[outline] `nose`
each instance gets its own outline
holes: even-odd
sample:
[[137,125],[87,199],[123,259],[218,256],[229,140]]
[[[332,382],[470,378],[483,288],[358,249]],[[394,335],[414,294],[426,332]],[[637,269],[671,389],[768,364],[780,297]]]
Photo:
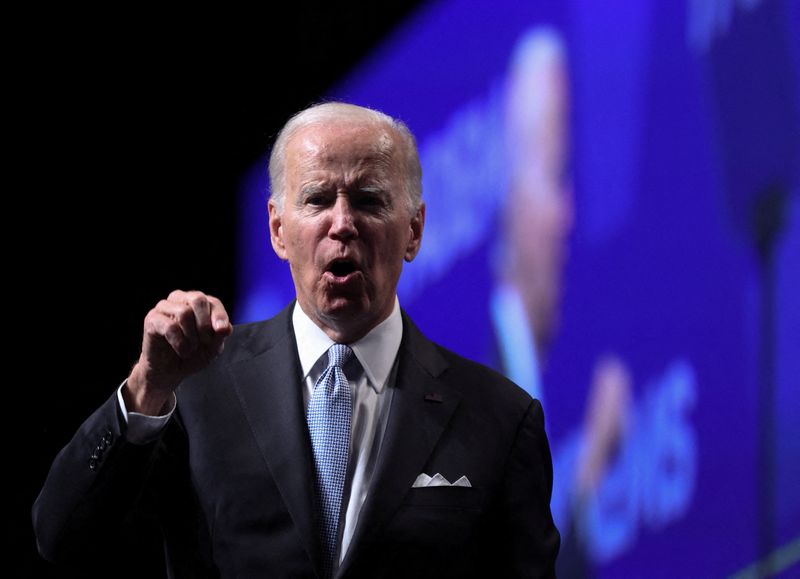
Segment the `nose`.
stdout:
[[358,233],[354,211],[347,194],[338,194],[334,204],[331,209],[331,222],[329,232],[331,238],[339,240],[357,237]]

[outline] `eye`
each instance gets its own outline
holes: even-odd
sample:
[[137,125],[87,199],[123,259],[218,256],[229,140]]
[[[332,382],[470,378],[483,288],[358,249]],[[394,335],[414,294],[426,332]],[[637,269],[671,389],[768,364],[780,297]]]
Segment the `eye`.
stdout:
[[314,207],[322,207],[326,206],[329,202],[329,196],[323,191],[313,191],[313,190],[304,194],[302,198],[304,205]]
[[382,199],[376,196],[368,195],[370,196],[364,196],[360,198],[359,203],[365,206],[380,206],[383,204]]
[[368,210],[377,210],[386,207],[387,203],[385,195],[377,191],[362,191],[356,198],[356,203],[361,207]]

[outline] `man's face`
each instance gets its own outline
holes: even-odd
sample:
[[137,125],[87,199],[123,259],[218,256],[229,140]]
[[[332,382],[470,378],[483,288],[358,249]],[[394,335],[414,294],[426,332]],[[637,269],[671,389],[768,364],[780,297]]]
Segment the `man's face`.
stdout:
[[563,270],[567,249],[567,239],[573,224],[572,190],[567,173],[568,155],[568,90],[566,72],[561,64],[552,63],[539,69],[536,75],[516,79],[516,92],[510,109],[517,136],[515,160],[507,215],[510,241],[516,258],[514,273],[529,315],[532,319],[538,345],[545,346],[550,341],[558,323]]
[[304,312],[336,342],[351,342],[358,339],[386,318],[393,309],[395,293],[404,260],[412,261],[419,249],[424,221],[424,205],[412,216],[403,180],[403,152],[398,147],[398,138],[391,129],[364,122],[327,121],[305,127],[293,136],[287,144],[285,159],[285,195],[282,212],[271,200],[269,206],[271,242],[278,256],[289,261],[298,301]]

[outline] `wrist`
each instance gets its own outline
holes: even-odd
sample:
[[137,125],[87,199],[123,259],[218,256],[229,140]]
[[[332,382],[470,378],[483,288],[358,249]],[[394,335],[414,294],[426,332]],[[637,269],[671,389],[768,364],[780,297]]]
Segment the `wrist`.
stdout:
[[149,383],[140,362],[135,365],[122,390],[122,394],[128,411],[153,416],[158,416],[165,413],[165,409],[169,408],[173,393],[171,389],[159,388]]

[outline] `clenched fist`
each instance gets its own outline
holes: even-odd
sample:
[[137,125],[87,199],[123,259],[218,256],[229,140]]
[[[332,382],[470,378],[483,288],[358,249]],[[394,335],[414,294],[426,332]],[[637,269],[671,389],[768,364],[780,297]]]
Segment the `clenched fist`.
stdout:
[[198,291],[184,291],[176,290],[149,311],[144,321],[142,350],[138,361],[132,370],[123,392],[127,410],[150,415],[159,415],[171,400],[173,392],[184,378],[205,367],[222,352],[224,341],[233,331],[227,312],[219,299]]

